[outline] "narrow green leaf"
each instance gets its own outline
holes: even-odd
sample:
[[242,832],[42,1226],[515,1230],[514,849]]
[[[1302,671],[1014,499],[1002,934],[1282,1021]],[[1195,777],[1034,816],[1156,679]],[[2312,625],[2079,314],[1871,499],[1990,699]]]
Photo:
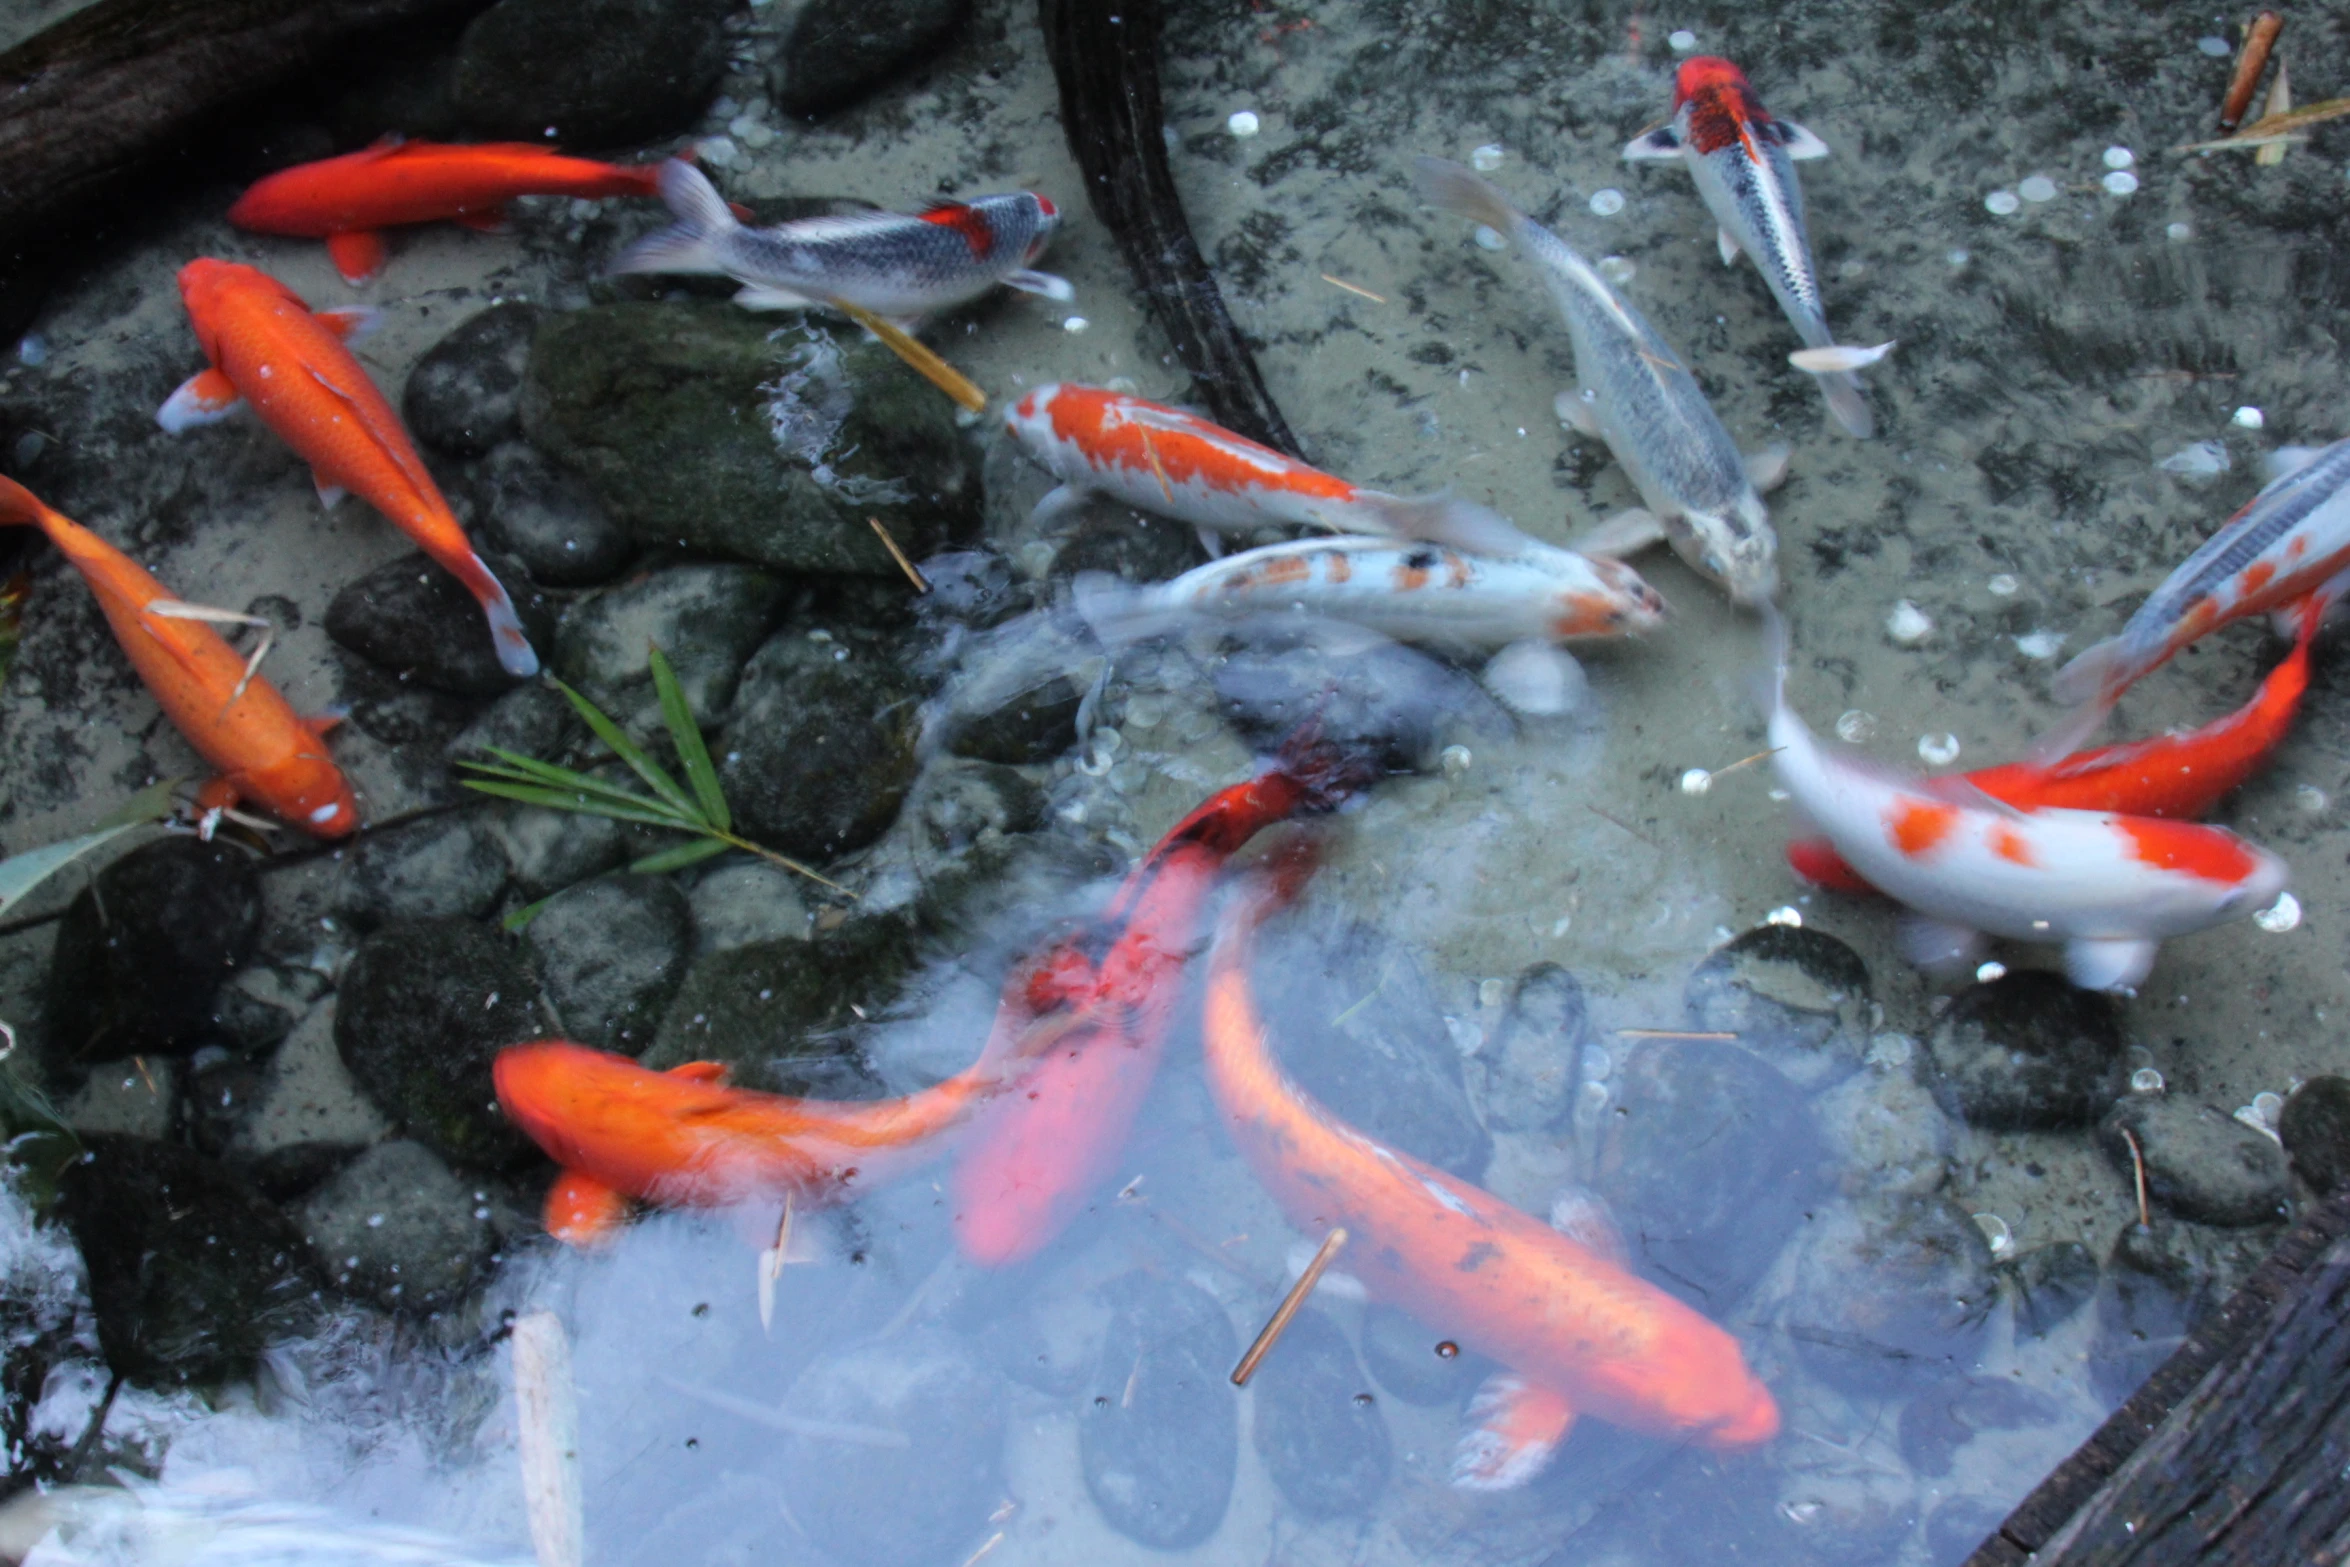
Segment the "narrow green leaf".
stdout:
[[511,768],[489,763],[468,762],[464,764],[484,777],[539,786],[653,810],[671,811],[668,803],[593,777],[560,769],[536,768]]
[[614,820],[684,831],[699,830],[693,823],[682,821],[666,808],[656,809],[632,808],[542,786],[470,779],[463,781],[465,787],[497,797],[546,808],[607,817]]
[[21,900],[51,875],[82,856],[142,824],[133,820],[18,854],[0,862],[0,914]]
[[503,916],[500,922],[503,929],[510,934],[518,933],[531,923],[552,899],[551,895],[520,907]]
[[731,815],[720,786],[707,746],[692,716],[675,673],[658,644],[649,648],[649,664],[664,718],[681,763],[699,801],[704,818],[721,830],[731,830]]
[[630,865],[629,870],[639,874],[661,874],[694,865],[728,851],[731,846],[721,840],[713,838],[698,838],[663,851],[641,858]]
[[700,819],[699,810],[681,785],[626,735],[615,722],[582,695],[560,680],[552,682],[563,693],[594,733],[660,795],[681,810]]

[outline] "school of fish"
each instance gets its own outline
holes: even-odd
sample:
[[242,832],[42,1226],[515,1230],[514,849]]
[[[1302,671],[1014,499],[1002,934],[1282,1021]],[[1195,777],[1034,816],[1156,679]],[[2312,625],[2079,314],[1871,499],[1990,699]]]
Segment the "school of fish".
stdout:
[[[1573,705],[1567,644],[1656,634],[1669,624],[1665,599],[1621,558],[1660,541],[1747,611],[1763,632],[1771,767],[1803,826],[1786,857],[1809,882],[1901,903],[1920,962],[1971,960],[1988,937],[2056,947],[2074,984],[2120,990],[2144,983],[2161,945],[2273,904],[2290,877],[2283,859],[2200,820],[2286,742],[2310,680],[2311,643],[2350,578],[2350,442],[2280,454],[2277,475],[2146,599],[2121,632],[2066,665],[2053,692],[2073,709],[2033,757],[1941,780],[1890,771],[1822,744],[1788,702],[1779,540],[1762,497],[1788,466],[1783,448],[1743,454],[1683,356],[1576,246],[1460,164],[1420,157],[1408,170],[1426,203],[1514,243],[1563,321],[1576,379],[1553,404],[1561,423],[1604,444],[1643,502],[1560,546],[1461,494],[1404,496],[1361,485],[1134,392],[1058,381],[1029,388],[1004,408],[1000,432],[1058,481],[1037,508],[1044,525],[1100,496],[1198,528],[1210,562],[1156,585],[1080,576],[1071,598],[1105,657],[1150,637],[1300,620],[1491,659],[1488,682],[1530,718]],[[1100,1202],[1167,1053],[1196,1042],[1208,1091],[1238,1156],[1302,1234],[1347,1228],[1364,1288],[1501,1366],[1471,1404],[1452,1479],[1470,1491],[1525,1484],[1582,1417],[1729,1449],[1771,1440],[1779,1407],[1731,1332],[1635,1273],[1603,1227],[1552,1225],[1347,1125],[1285,1074],[1256,997],[1253,933],[1307,886],[1308,857],[1295,851],[1270,875],[1234,868],[1252,838],[1294,818],[1331,812],[1375,786],[1377,768],[1308,721],[1260,772],[1212,794],[1135,862],[1101,911],[1011,962],[988,1036],[965,1069],[899,1098],[829,1102],[742,1089],[710,1061],[662,1070],[556,1038],[511,1046],[493,1067],[498,1105],[555,1163],[544,1227],[574,1246],[606,1242],[636,1205],[774,1209],[850,1198],[942,1159],[957,1250],[979,1269],[1029,1265]],[[227,213],[246,232],[326,241],[334,268],[355,287],[383,274],[387,230],[442,221],[493,229],[518,197],[659,198],[672,221],[619,253],[611,272],[724,275],[745,309],[829,309],[912,329],[999,289],[1067,301],[1069,283],[1036,268],[1064,219],[1051,199],[1029,190],[757,226],[686,159],[621,167],[527,145],[447,145],[390,138],[260,179]],[[503,668],[530,677],[540,665],[505,585],[487,568],[352,344],[378,317],[369,307],[318,310],[257,266],[206,256],[178,274],[189,326],[206,362],[156,415],[174,436],[248,410],[307,466],[324,505],[356,492],[472,594]],[[305,719],[208,621],[112,545],[0,478],[0,524],[38,528],[87,581],[132,668],[215,777],[196,796],[200,808],[252,805],[321,840],[361,831],[361,803],[327,751],[328,719]],[[1749,257],[1802,344],[1789,361],[1815,379],[1835,427],[1863,439],[1877,427],[1858,375],[1891,349],[1841,346],[1830,329],[1795,164],[1828,155],[1821,137],[1769,112],[1736,64],[1704,56],[1679,65],[1667,122],[1628,144],[1625,159],[1687,166],[1727,264]],[[2074,753],[2128,687],[2219,626],[2271,612],[2289,621],[2294,646],[2244,707],[2196,730]]]

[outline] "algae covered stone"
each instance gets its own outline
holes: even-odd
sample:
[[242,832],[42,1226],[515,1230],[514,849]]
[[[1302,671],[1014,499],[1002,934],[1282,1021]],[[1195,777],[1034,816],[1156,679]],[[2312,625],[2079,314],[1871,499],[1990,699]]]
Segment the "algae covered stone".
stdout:
[[954,406],[882,346],[817,323],[755,315],[722,303],[631,301],[548,318],[534,340],[523,402],[524,427],[535,444],[585,477],[615,519],[643,544],[684,547],[791,570],[896,576],[899,569],[867,521],[877,518],[917,560],[977,523],[979,475],[953,422]]

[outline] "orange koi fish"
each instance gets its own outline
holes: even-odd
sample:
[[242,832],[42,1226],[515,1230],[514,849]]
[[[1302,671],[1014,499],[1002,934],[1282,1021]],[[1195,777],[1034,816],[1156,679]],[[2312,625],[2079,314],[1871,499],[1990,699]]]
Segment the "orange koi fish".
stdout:
[[247,673],[247,660],[203,622],[156,612],[155,605],[176,603],[178,597],[112,545],[52,509],[10,479],[0,478],[0,525],[38,526],[84,576],[135,669],[179,731],[220,773],[198,796],[207,808],[252,800],[306,833],[329,839],[348,836],[360,823],[348,783],[327,754],[322,736],[334,719],[302,720],[268,680]]
[[1251,936],[1281,897],[1268,881],[1236,900],[1220,922],[1209,964],[1202,1034],[1208,1086],[1243,1157],[1295,1225],[1314,1235],[1343,1225],[1354,1238],[1346,1264],[1373,1298],[1395,1305],[1509,1367],[1480,1393],[1454,1466],[1454,1483],[1468,1489],[1503,1489],[1523,1483],[1538,1472],[1579,1414],[1725,1448],[1761,1443],[1779,1430],[1777,1406],[1728,1332],[1603,1254],[1477,1187],[1382,1144],[1335,1117],[1285,1075],[1270,1050],[1249,978]]
[[192,325],[212,365],[175,390],[158,413],[158,422],[173,433],[226,417],[247,401],[266,424],[310,463],[322,502],[331,506],[349,490],[358,492],[463,583],[484,608],[502,667],[516,676],[532,676],[540,667],[507,593],[477,555],[390,406],[341,339],[364,329],[373,311],[313,311],[284,284],[249,266],[200,257],[179,270],[180,288]]
[[507,202],[522,195],[561,195],[582,198],[657,195],[657,167],[634,168],[562,156],[551,148],[522,143],[450,145],[387,136],[365,150],[287,168],[255,182],[228,211],[229,221],[249,231],[325,239],[337,271],[355,287],[380,273],[387,253],[381,229],[452,219],[476,229],[494,228],[503,222]]
[[503,1112],[564,1170],[547,1197],[544,1218],[549,1233],[573,1245],[593,1245],[625,1218],[631,1199],[674,1206],[721,1207],[789,1194],[812,1201],[886,1181],[929,1158],[974,1108],[1015,1081],[1056,1035],[1038,1028],[1028,997],[1039,989],[1036,973],[1022,969],[1006,987],[988,1042],[971,1067],[924,1090],[884,1101],[827,1101],[762,1093],[727,1086],[723,1064],[697,1061],[657,1073],[627,1057],[560,1040],[544,1040],[504,1049],[492,1069]]
[[1164,1053],[1204,904],[1227,860],[1261,828],[1300,812],[1330,809],[1368,778],[1365,764],[1325,742],[1292,739],[1274,769],[1214,795],[1175,826],[1132,871],[1101,922],[1101,932],[1115,932],[1097,965],[1072,943],[1041,967],[1030,999],[1044,1021],[1079,1018],[1023,1082],[1021,1091],[992,1109],[960,1156],[951,1181],[956,1234],[964,1254],[987,1266],[1003,1266],[1030,1257],[1062,1231],[1109,1176]]
[[[2256,770],[2289,732],[2308,683],[2310,647],[2330,599],[2320,593],[2301,612],[2301,626],[2293,651],[2267,675],[2253,699],[2241,708],[2195,730],[2084,750],[2048,766],[2027,762],[1995,765],[1963,774],[1966,783],[1994,799],[2025,811],[2054,808],[2189,820],[2203,817]],[[1831,891],[1866,895],[1877,890],[1848,865],[1825,837],[1791,840],[1786,851],[1789,864],[1802,878]]]

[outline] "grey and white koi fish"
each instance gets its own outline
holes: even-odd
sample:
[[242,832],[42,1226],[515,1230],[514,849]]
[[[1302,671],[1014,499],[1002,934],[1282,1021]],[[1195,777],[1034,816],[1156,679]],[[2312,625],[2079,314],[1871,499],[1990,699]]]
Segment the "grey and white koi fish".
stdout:
[[1776,300],[1807,346],[1790,361],[1817,376],[1832,416],[1848,433],[1864,439],[1874,434],[1874,421],[1851,369],[1882,357],[1882,350],[1841,348],[1828,327],[1805,222],[1803,196],[1793,162],[1827,156],[1829,148],[1804,127],[1768,114],[1740,68],[1724,58],[1698,57],[1685,61],[1677,72],[1672,122],[1631,142],[1623,152],[1627,162],[1685,160],[1705,204],[1717,220],[1719,248],[1725,264],[1734,263],[1741,250],[1751,256]]
[[979,296],[999,284],[1062,301],[1074,297],[1067,280],[1030,269],[1058,227],[1058,209],[1042,195],[1024,192],[939,204],[916,216],[877,212],[810,218],[762,229],[743,225],[699,170],[674,158],[661,165],[658,190],[677,222],[630,245],[613,264],[612,271],[723,274],[744,284],[734,301],[751,309],[783,309],[850,304],[902,325]]
[[1604,441],[1639,489],[1648,510],[1624,513],[1576,544],[1587,553],[1617,556],[1663,538],[1694,569],[1724,586],[1736,602],[1766,602],[1776,588],[1776,538],[1757,490],[1756,475],[1782,468],[1785,454],[1757,459],[1753,474],[1680,357],[1587,260],[1558,236],[1513,207],[1495,187],[1456,163],[1422,157],[1415,165],[1420,192],[1429,203],[1518,240],[1531,254],[1569,326],[1581,391],[1562,392],[1556,405],[1562,420]]

